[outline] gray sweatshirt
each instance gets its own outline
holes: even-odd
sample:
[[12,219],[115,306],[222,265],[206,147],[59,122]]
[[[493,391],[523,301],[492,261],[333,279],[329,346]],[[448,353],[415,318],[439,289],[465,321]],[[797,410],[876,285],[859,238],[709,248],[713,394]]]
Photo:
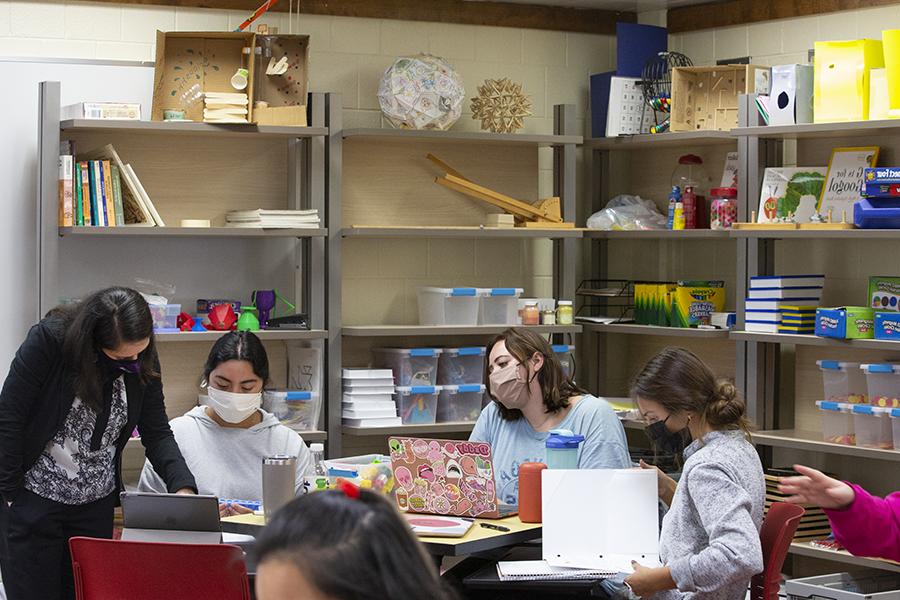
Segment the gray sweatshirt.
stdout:
[[[261,410],[263,417],[260,423],[247,429],[221,427],[207,415],[205,406],[197,406],[183,416],[171,420],[170,424],[181,452],[196,481],[199,493],[215,495],[222,499],[262,501],[262,461],[264,457],[279,454],[298,456],[295,487],[299,494],[305,475],[314,473],[310,452],[299,434],[280,423],[274,415]],[[166,493],[166,486],[149,462],[145,462],[139,483],[139,491]]]
[[660,539],[660,556],[664,565],[668,566],[678,589],[656,594],[655,600],[686,598],[694,600],[743,600],[751,577],[764,569],[759,533],[763,518],[765,491],[764,475],[757,452],[741,431],[713,432],[692,443],[684,452],[686,460],[670,509],[663,521]]

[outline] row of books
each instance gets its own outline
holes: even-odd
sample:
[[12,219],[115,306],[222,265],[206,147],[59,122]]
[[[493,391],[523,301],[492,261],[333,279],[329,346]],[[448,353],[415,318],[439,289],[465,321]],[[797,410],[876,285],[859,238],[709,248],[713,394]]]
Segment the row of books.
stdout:
[[74,142],[64,140],[60,145],[59,170],[59,223],[60,227],[85,226],[107,227],[128,226],[149,227],[166,226],[130,164],[124,163],[112,145],[76,156]]
[[393,396],[395,390],[393,372],[389,369],[346,369],[342,371],[343,386],[342,421],[344,425],[359,427],[386,427],[402,425]]
[[825,280],[824,275],[790,275],[792,276],[751,277],[748,297],[745,302],[745,331],[763,333],[813,334],[815,329],[815,312],[821,301]]

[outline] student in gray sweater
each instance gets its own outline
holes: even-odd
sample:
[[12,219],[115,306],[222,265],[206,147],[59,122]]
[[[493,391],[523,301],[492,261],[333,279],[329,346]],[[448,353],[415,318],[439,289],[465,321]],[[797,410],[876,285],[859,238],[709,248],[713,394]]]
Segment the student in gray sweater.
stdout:
[[739,600],[745,597],[750,578],[764,569],[759,533],[762,522],[765,493],[764,474],[756,451],[747,439],[749,423],[745,416],[745,404],[729,381],[719,380],[697,356],[683,348],[668,348],[650,360],[632,384],[632,394],[648,424],[647,433],[660,449],[676,450],[691,438],[683,453],[685,461],[678,485],[659,470],[660,497],[671,506],[663,521],[660,539],[660,558],[664,566],[653,568],[634,563],[635,572],[624,579],[634,595],[644,598],[664,599],[687,598],[694,600]]

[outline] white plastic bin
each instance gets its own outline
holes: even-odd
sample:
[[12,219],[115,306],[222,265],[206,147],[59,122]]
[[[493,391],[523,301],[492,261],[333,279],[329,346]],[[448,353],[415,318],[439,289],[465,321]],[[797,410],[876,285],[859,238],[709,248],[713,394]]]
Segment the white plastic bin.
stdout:
[[462,348],[444,348],[439,357],[437,381],[438,385],[480,384],[484,383],[484,372],[486,347],[464,347]]
[[868,401],[870,405],[881,407],[896,408],[900,407],[900,365],[884,363],[864,364],[860,366],[866,377],[868,393]]
[[851,412],[851,405],[844,403],[839,403],[823,401],[817,401],[816,404],[822,412],[823,426],[823,440],[827,442],[848,445],[855,445],[856,443],[853,416]]
[[403,424],[434,424],[436,421],[438,398],[441,388],[437,386],[404,386],[396,388],[395,400],[397,405],[399,415]]
[[317,430],[321,406],[320,396],[318,392],[294,390],[266,390],[263,395],[263,409],[273,414],[284,424],[294,430],[300,432]]
[[893,434],[890,416],[891,409],[867,405],[853,405],[854,426],[856,435],[856,446],[861,447],[881,449],[893,449]]
[[575,365],[574,359],[575,345],[552,345],[553,351],[560,363],[566,377],[572,377]]
[[817,363],[823,376],[824,400],[831,402],[858,404],[867,403],[867,385],[865,375],[861,369],[859,363],[834,361],[830,360],[818,360]]
[[490,325],[508,325],[512,326],[518,324],[518,300],[524,290],[520,288],[478,288],[477,292],[480,298],[479,324]]
[[438,399],[437,412],[437,422],[474,422],[478,417],[482,409],[482,400],[484,396],[485,386],[480,384],[469,384],[467,385],[452,385],[442,386]]
[[374,348],[373,353],[375,368],[392,369],[395,384],[399,386],[424,385],[435,385],[437,376],[438,360],[441,353],[441,349],[426,348],[402,349],[398,348]]
[[449,288],[423,287],[418,289],[419,325],[450,326],[474,326],[478,324],[480,298],[475,288]]
[[893,433],[893,445],[895,450],[900,450],[900,408],[891,409],[891,418]]
[[849,573],[836,573],[785,581],[784,591],[788,600],[900,600],[900,574],[879,570],[870,569]]

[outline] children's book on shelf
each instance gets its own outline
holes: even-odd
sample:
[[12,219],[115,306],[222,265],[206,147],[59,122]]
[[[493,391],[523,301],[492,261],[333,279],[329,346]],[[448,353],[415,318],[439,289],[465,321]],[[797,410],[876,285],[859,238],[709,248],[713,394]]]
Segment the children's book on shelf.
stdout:
[[[108,145],[81,154],[77,157],[91,174],[89,180],[91,216],[89,220],[85,211],[85,226],[111,226],[142,227],[165,226],[154,206],[130,165],[124,163],[118,153],[112,145]],[[108,185],[105,177],[98,178],[97,162],[109,171]],[[108,205],[107,198],[103,194],[105,185],[109,188]],[[107,212],[112,219],[106,220]]]
[[59,179],[58,186],[59,226],[70,227],[74,225],[74,181],[73,158],[71,155],[63,154],[59,156]]
[[141,120],[141,103],[96,102],[81,102],[61,107],[60,120],[77,119],[118,120]]
[[831,212],[835,220],[847,214],[847,219],[851,219],[853,212],[854,204],[859,201],[866,169],[876,167],[880,148],[876,146],[862,147],[833,148],[831,157],[817,211],[825,216]]
[[771,223],[779,219],[787,219],[791,217],[798,223],[806,223],[817,210],[825,179],[826,167],[781,167],[779,168],[766,168],[761,187],[759,207],[757,213],[757,222],[762,223]]

